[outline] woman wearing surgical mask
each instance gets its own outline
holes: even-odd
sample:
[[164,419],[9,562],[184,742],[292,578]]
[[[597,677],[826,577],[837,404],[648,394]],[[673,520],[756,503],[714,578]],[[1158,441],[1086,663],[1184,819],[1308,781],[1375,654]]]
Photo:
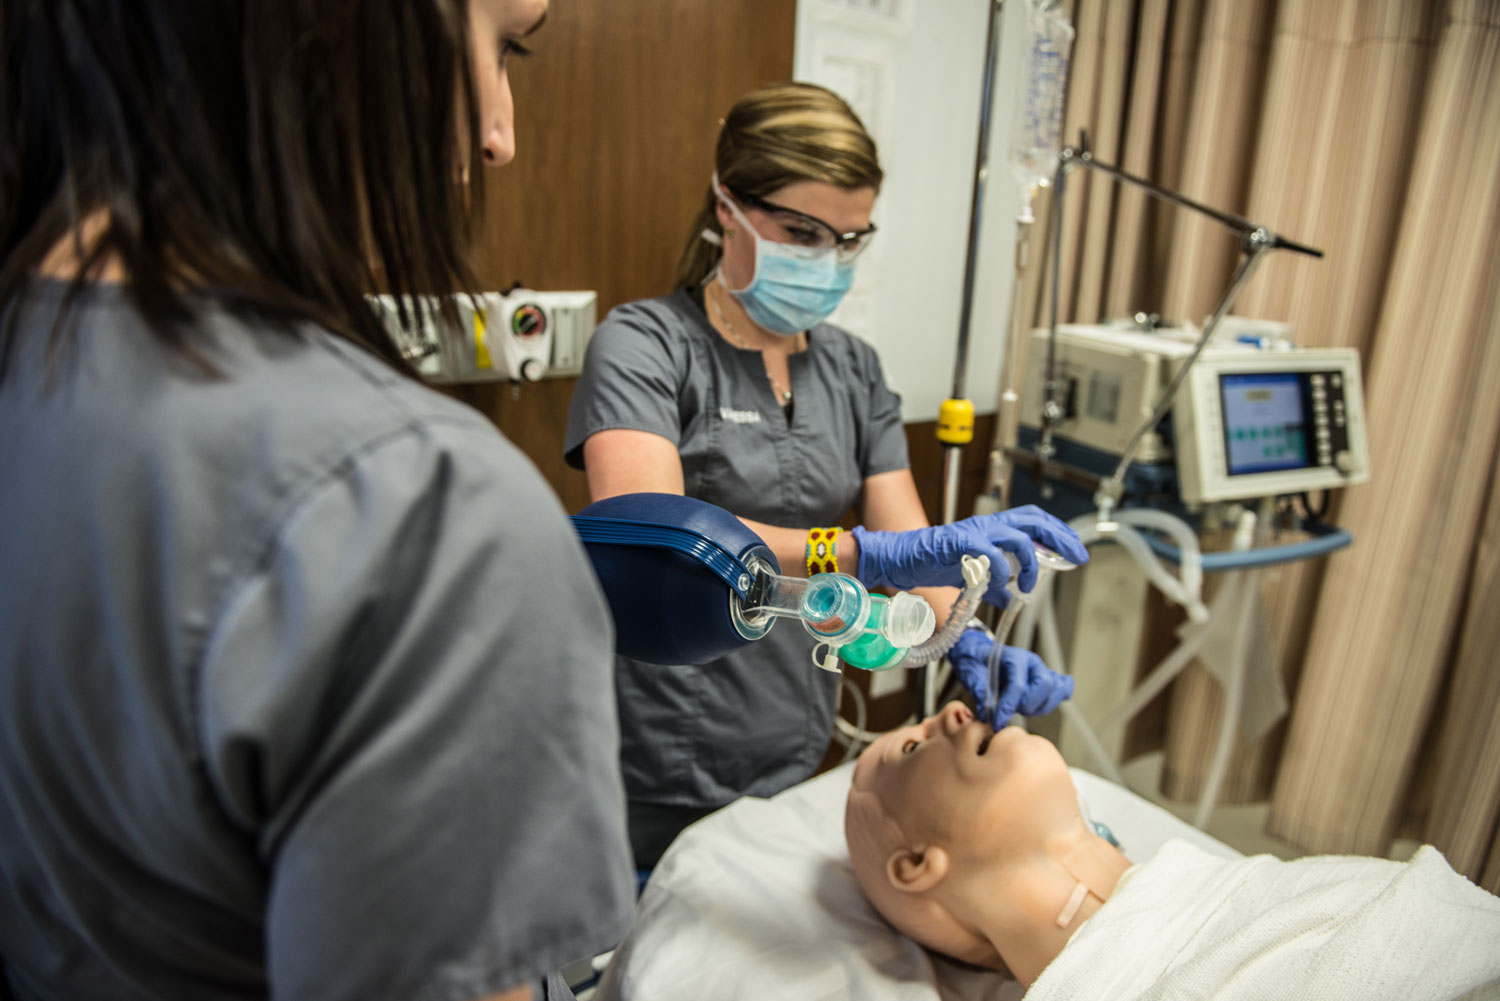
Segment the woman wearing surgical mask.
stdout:
[[[888,388],[872,347],[827,321],[851,285],[860,255],[877,235],[872,216],[883,176],[873,141],[847,103],[826,89],[801,83],[761,87],[738,101],[723,121],[703,206],[690,231],[672,295],[619,307],[594,334],[570,411],[566,460],[585,469],[593,499],[640,491],[686,494],[731,510],[775,551],[785,574],[841,569],[873,587],[957,586],[961,552],[984,553],[1002,568],[1006,550],[1022,561],[1022,588],[1035,581],[1034,538],[1081,563],[1088,555],[1065,525],[1031,508],[929,529],[908,464],[899,398]],[[620,659],[616,678],[631,837],[638,865],[648,868],[683,826],[741,795],[770,795],[811,775],[827,746],[835,708],[838,678],[812,667],[812,639],[801,629],[781,628],[730,656],[699,666],[664,667]],[[1057,677],[1024,651],[1006,651],[1008,707],[1045,713],[1071,693],[1071,680]],[[956,656],[961,676],[979,679],[991,644],[980,632],[968,631]],[[834,527],[852,506],[863,523],[848,533]],[[956,592],[929,594],[942,618]],[[989,597],[1002,602],[1003,569]]]
[[[607,609],[562,508],[532,465],[480,415],[419,384],[366,296],[380,284],[397,294],[475,287],[464,219],[485,172],[515,155],[509,71],[548,9],[544,0],[5,0],[0,26],[0,430],[0,998],[530,999],[546,973],[619,942],[634,902],[615,743]],[[554,975],[547,996],[570,996]]]

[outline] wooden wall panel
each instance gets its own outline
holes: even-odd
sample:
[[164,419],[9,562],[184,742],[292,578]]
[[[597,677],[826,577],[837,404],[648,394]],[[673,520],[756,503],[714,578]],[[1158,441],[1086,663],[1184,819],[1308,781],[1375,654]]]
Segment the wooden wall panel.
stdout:
[[[601,318],[618,303],[670,292],[676,258],[708,184],[719,120],[736,99],[759,84],[791,78],[795,25],[795,0],[553,0],[546,27],[534,38],[535,57],[514,61],[511,76],[515,100],[518,155],[511,165],[489,172],[479,256],[480,276],[486,288],[505,289],[517,282],[539,290],[595,289]],[[572,511],[588,503],[583,475],[565,468],[561,458],[567,406],[576,379],[555,379],[538,384],[459,387],[456,395],[485,412],[535,461]]]
[[791,77],[796,0],[556,0],[530,60],[516,60],[511,75],[516,105],[518,156],[511,165],[490,173],[485,232],[480,244],[483,276],[503,287],[516,279],[534,288],[598,290],[602,311],[624,301],[669,292],[673,266],[693,214],[707,190],[719,120],[737,98],[756,85]]
[[[936,439],[937,421],[907,423],[906,428],[911,469],[929,521],[935,525],[941,522],[944,458],[945,446]],[[994,435],[995,414],[976,414],[974,440],[963,448],[960,458],[959,490],[956,511],[959,519],[973,515],[975,501],[983,488],[988,465],[989,447]]]

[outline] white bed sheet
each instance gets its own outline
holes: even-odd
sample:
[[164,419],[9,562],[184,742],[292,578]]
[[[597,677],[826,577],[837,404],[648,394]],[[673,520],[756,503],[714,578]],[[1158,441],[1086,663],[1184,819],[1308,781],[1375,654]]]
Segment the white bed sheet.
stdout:
[[[666,852],[641,897],[635,922],[607,968],[595,996],[598,1001],[760,1001],[858,998],[864,1001],[1013,1001],[1024,993],[1014,980],[934,956],[891,928],[866,902],[855,881],[843,837],[843,807],[854,767],[851,762],[769,799],[744,798],[687,828]],[[1148,860],[1169,837],[1180,837],[1226,859],[1240,854],[1133,793],[1076,768],[1072,774],[1090,817],[1109,826],[1132,861]]]

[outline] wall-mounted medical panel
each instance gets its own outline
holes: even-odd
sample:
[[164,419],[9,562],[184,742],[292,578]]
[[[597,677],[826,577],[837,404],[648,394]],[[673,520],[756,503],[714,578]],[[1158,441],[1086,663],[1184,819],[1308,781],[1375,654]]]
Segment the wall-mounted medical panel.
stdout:
[[435,383],[466,383],[500,381],[535,382],[547,377],[575,376],[580,372],[587,343],[597,325],[596,293],[589,291],[542,292],[517,288],[509,292],[456,297],[457,327],[442,317],[433,298],[417,300],[415,330],[402,329],[395,297],[374,297],[390,329],[423,376]]

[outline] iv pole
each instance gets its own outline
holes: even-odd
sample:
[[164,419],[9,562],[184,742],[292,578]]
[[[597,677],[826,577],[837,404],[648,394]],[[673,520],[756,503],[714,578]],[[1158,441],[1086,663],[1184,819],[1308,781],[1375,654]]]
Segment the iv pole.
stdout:
[[[963,447],[973,441],[974,409],[972,401],[965,396],[965,388],[974,285],[976,280],[982,212],[987,181],[993,87],[1000,42],[1004,0],[991,0],[989,7],[986,50],[980,107],[978,136],[952,393],[940,407],[936,436],[944,445],[941,523],[946,524],[956,520]],[[922,717],[930,716],[936,711],[940,663],[932,662],[923,669]]]
[[[1028,266],[1033,198],[1050,181],[1057,149],[1068,52],[1076,33],[1059,10],[1059,0],[1028,0],[1030,36],[1028,46],[1026,82],[1021,93],[1011,152],[1012,165],[1026,189],[1016,224],[1009,321],[1003,345],[1001,396],[997,405],[995,443],[1012,440],[1018,421],[1019,401],[1012,385],[1018,356],[1021,280]],[[991,5],[974,186],[953,395],[940,415],[937,438],[950,446],[945,453],[944,521],[955,518],[959,483],[959,447],[972,441],[973,405],[963,394],[985,184],[987,180],[991,108],[1004,9],[1003,0]],[[994,483],[1008,483],[1003,450],[992,446],[985,478],[986,489],[977,500],[974,513],[985,513],[1008,506],[1004,492],[993,490]]]
[[986,52],[979,117],[979,129],[961,302],[952,394],[941,406],[936,436],[944,445],[944,475],[941,519],[944,524],[956,520],[962,452],[963,446],[973,441],[974,409],[972,401],[965,396],[965,387],[974,289],[977,271],[983,207],[987,183],[993,89],[1001,34],[1001,15],[1005,0],[991,0],[989,11]]
[[[1000,42],[1004,0],[991,0],[989,7],[986,52],[982,84],[977,145],[952,392],[940,407],[935,437],[944,444],[941,524],[956,521],[963,447],[973,441],[974,405],[965,395],[973,295],[977,271],[982,212],[987,183],[993,86]],[[939,664],[935,661],[923,669],[922,716],[931,716],[936,709]]]

